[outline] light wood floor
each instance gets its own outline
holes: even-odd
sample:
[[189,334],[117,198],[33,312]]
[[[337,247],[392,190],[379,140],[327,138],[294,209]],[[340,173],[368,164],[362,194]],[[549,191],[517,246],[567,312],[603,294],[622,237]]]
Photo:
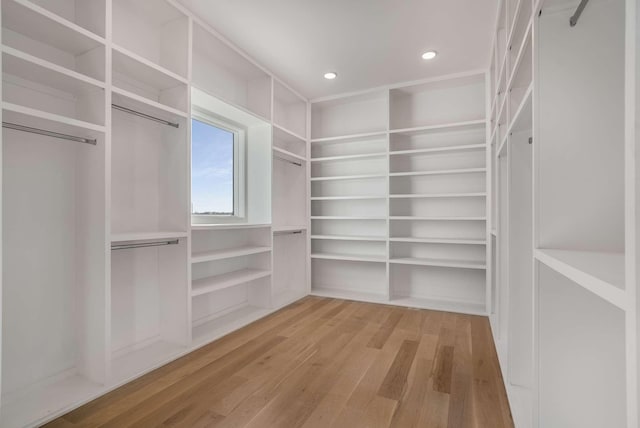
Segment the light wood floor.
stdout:
[[412,309],[315,297],[308,297],[130,383],[50,423],[46,427],[247,427],[258,428],[281,427],[401,427],[465,427],[490,428],[513,427],[487,319],[482,317]]

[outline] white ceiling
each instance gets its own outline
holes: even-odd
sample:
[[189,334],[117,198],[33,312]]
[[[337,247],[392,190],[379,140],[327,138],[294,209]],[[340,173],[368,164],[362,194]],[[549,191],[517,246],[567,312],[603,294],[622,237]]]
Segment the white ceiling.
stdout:
[[[400,82],[420,79],[487,67],[498,0],[212,0],[179,0],[237,46],[305,96],[310,99]],[[421,53],[432,49],[440,53],[433,61],[422,61]],[[336,71],[339,77],[332,82],[322,78],[325,71]]]

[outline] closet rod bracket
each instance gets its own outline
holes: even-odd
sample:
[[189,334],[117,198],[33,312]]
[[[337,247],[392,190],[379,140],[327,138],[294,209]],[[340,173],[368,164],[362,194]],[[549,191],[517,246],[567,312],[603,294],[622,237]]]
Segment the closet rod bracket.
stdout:
[[112,108],[121,111],[137,116],[153,121],[167,125],[175,128],[179,128],[179,124],[172,122],[153,116],[125,107],[116,104],[112,104]]

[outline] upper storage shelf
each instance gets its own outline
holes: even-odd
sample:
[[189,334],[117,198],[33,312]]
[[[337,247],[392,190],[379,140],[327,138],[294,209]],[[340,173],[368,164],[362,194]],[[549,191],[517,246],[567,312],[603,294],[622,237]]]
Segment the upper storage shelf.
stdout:
[[266,72],[214,35],[198,24],[194,24],[193,33],[193,59],[192,80],[195,87],[234,105],[249,111],[267,120],[271,120],[271,78]]
[[483,73],[461,78],[427,83],[394,89],[390,93],[390,125],[392,130],[426,127],[481,120],[485,120],[485,86]]
[[113,0],[113,36],[114,44],[132,52],[146,59],[152,63],[168,70],[184,78],[187,78],[188,56],[188,50],[184,48],[188,45],[188,17],[164,0],[159,0],[151,2],[147,0]]
[[307,102],[278,82],[274,80],[273,119],[274,123],[302,138],[306,138],[307,126]]
[[311,135],[312,139],[319,140],[344,136],[386,132],[388,121],[388,93],[386,90],[353,96],[318,102],[312,104]]

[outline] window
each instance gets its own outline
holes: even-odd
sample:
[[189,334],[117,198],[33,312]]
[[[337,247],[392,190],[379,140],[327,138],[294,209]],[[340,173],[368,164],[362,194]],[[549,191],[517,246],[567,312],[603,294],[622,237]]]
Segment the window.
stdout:
[[192,214],[195,223],[227,222],[241,221],[244,216],[243,209],[244,190],[243,185],[243,152],[244,132],[240,129],[205,116],[194,116],[192,121]]

